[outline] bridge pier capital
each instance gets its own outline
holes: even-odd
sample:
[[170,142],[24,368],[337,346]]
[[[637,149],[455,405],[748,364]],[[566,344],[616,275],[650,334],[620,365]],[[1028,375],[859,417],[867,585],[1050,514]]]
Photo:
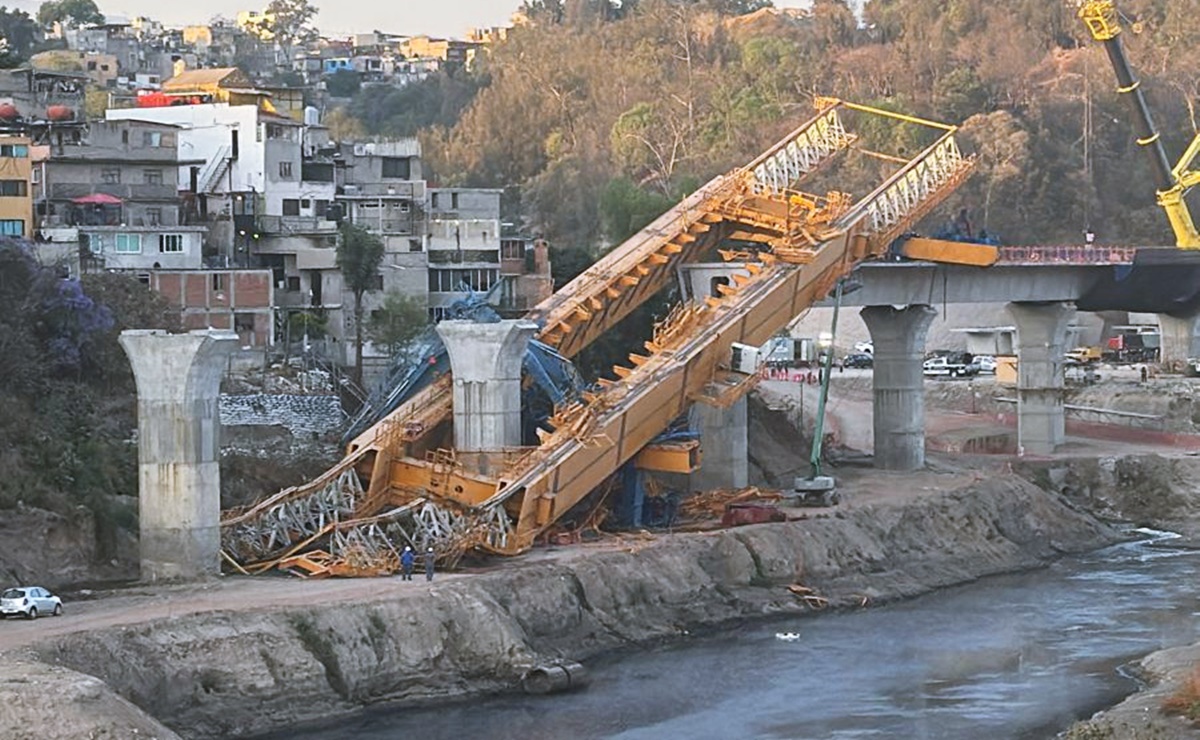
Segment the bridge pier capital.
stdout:
[[436,329],[446,348],[453,373],[453,403],[455,448],[462,451],[498,450],[521,445],[521,372],[527,346],[539,327],[534,322],[520,320],[509,320],[492,323],[480,323],[458,320],[448,320],[438,323]]

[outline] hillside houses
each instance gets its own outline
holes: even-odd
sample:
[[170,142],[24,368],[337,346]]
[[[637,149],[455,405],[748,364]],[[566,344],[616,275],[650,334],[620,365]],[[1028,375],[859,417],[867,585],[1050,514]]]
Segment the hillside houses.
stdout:
[[[501,312],[522,312],[550,293],[550,276],[546,248],[500,222],[500,190],[431,187],[426,181],[417,139],[333,141],[320,119],[326,76],[353,73],[366,85],[406,85],[448,66],[465,65],[483,43],[375,33],[298,45],[293,60],[281,59],[261,15],[171,30],[145,17],[128,21],[111,16],[97,26],[62,31],[66,48],[47,52],[26,68],[0,71],[0,163],[12,177],[0,180],[0,236],[31,238],[40,257],[74,274],[100,270],[128,272],[165,295],[189,328],[209,326],[237,331],[247,347],[267,347],[289,335],[285,328],[303,314],[305,326],[323,326],[330,360],[352,363],[353,311],[336,259],[340,224],[351,222],[381,238],[386,250],[375,287],[366,297],[368,312],[380,308],[388,291],[415,298],[435,321],[453,314],[455,304],[471,293],[488,293]],[[103,118],[89,117],[94,90],[108,93]]]

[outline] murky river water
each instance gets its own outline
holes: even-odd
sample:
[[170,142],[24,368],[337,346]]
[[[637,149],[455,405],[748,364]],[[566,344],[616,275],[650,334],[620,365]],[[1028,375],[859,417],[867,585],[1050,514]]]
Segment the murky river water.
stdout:
[[[1154,650],[1200,640],[1200,596],[1196,587],[1200,553],[1170,549],[1169,542],[1124,544],[1029,573],[997,577],[881,608],[773,623],[625,655],[591,666],[592,685],[582,692],[544,697],[514,696],[429,709],[381,709],[328,727],[289,731],[276,737],[301,738],[352,737],[362,740],[487,738],[491,740],[555,738],[890,738],[1046,738],[1132,692],[1137,685],[1121,673],[1121,665]],[[794,632],[796,640],[779,639]]]

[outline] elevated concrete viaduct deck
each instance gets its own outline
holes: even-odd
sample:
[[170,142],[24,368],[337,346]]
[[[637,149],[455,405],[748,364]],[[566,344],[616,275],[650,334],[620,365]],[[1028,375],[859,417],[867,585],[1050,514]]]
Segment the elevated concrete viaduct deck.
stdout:
[[[1017,327],[1017,349],[1021,370],[1018,375],[1018,446],[1025,454],[1051,454],[1064,438],[1063,400],[1065,336],[1076,309],[1091,311],[1123,310],[1158,314],[1162,333],[1162,362],[1180,362],[1197,354],[1197,318],[1200,313],[1200,256],[1172,248],[1082,247],[1002,247],[1000,262],[987,268],[923,262],[879,261],[860,264],[850,276],[851,289],[843,295],[842,306],[860,306],[876,348],[874,421],[876,465],[887,469],[914,469],[924,465],[923,406],[918,402],[921,371],[926,331],[901,319],[910,314],[924,317],[926,329],[938,305],[969,303],[1006,303]],[[692,300],[701,300],[743,270],[739,265],[706,263],[686,266],[680,270],[680,290]],[[817,306],[833,306],[828,300]]]

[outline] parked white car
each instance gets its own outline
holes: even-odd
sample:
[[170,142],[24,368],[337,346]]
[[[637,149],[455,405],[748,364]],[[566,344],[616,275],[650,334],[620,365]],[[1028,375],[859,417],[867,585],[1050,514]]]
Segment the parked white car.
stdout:
[[966,364],[959,358],[951,356],[938,356],[926,360],[923,364],[923,374],[928,377],[936,377],[941,376],[955,378],[973,375],[978,372],[978,368],[971,364]]
[[997,363],[995,357],[986,355],[978,355],[974,357],[972,364],[978,367],[978,372],[992,374],[996,373]]
[[60,616],[63,612],[62,599],[43,588],[35,586],[10,588],[0,593],[0,617],[22,616],[28,619],[34,619],[41,615],[49,614],[55,616]]
[[860,341],[855,344],[854,347],[855,352],[873,355],[873,341]]

